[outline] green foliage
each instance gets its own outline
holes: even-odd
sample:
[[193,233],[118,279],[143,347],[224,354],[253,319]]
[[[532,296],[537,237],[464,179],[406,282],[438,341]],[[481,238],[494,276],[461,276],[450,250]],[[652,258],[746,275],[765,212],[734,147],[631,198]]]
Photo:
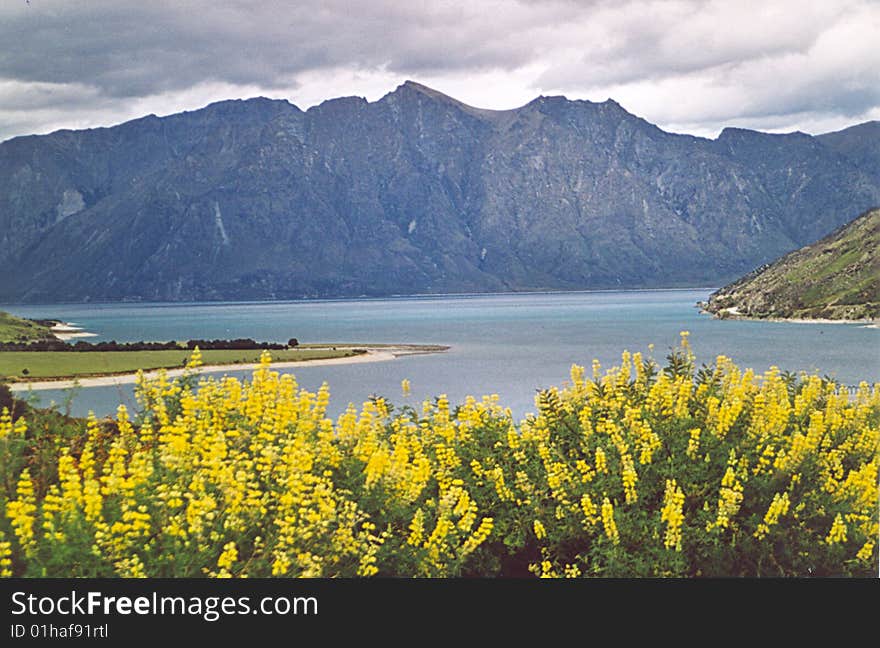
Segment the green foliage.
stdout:
[[451,407],[444,395],[422,405],[393,408],[379,395],[332,421],[324,416],[330,393],[299,390],[290,376],[271,371],[267,359],[250,382],[162,378],[139,385],[140,411],[131,424],[124,409],[115,421],[82,423],[51,411],[28,411],[26,430],[9,416],[0,422],[2,473],[0,531],[10,546],[12,571],[26,576],[528,576],[871,576],[877,573],[878,444],[880,440],[880,390],[863,384],[854,396],[818,376],[798,377],[772,369],[759,378],[724,358],[698,368],[685,334],[662,368],[638,354],[623,353],[621,365],[586,380],[583,368],[573,366],[570,385],[542,390],[536,396],[537,414],[516,423],[492,396]]

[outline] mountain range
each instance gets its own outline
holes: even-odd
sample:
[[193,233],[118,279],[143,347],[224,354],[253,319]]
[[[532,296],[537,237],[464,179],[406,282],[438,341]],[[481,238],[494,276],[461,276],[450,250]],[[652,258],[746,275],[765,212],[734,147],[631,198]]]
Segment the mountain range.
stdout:
[[219,102],[198,110],[160,118],[152,115],[112,127],[19,137],[0,143],[0,302],[277,299],[430,293],[718,285],[818,239],[880,203],[880,121],[824,135],[770,134],[728,127],[715,140],[666,132],[610,101],[597,103],[544,95],[517,109],[496,111],[474,108],[420,84],[408,81],[376,102],[354,97],[335,98],[305,111],[285,101],[260,98]]

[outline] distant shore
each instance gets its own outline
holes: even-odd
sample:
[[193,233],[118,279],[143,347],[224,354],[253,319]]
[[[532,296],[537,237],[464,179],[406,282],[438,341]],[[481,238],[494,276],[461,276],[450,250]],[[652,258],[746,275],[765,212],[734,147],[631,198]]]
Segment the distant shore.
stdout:
[[[428,345],[406,344],[390,345],[353,345],[349,347],[345,345],[333,345],[336,350],[355,349],[363,350],[364,353],[343,357],[273,362],[271,369],[286,369],[296,367],[306,367],[353,364],[388,361],[405,356],[445,352],[450,347],[439,345]],[[33,391],[57,389],[67,389],[75,387],[90,387],[113,386],[136,383],[137,372],[69,378],[51,379],[17,382],[8,385],[12,391]],[[253,370],[260,367],[260,363],[230,363],[222,364],[203,365],[195,369],[175,368],[150,370],[143,373],[146,378],[156,378],[163,370],[168,377],[182,376],[186,371],[202,374]]]
[[797,318],[775,317],[758,317],[746,315],[739,312],[737,307],[728,307],[715,312],[708,310],[705,306],[705,302],[700,302],[698,305],[700,312],[711,316],[716,319],[721,320],[757,321],[768,322],[778,322],[800,324],[850,324],[861,325],[867,328],[878,328],[878,320],[874,319],[861,319],[853,320],[818,318]]

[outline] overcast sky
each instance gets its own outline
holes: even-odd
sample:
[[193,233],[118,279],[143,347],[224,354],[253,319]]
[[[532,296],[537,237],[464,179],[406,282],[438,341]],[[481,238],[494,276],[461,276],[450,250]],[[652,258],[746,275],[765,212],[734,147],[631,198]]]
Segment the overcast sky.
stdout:
[[825,132],[880,117],[880,0],[635,0],[631,2],[591,0],[328,0],[311,2],[251,0],[0,0],[0,140],[21,134],[113,124],[150,113],[161,115],[201,107],[215,100],[261,96],[284,98],[304,109],[334,96],[358,95],[374,101],[407,79],[418,81],[480,108],[513,108],[543,93],[602,102],[610,96],[634,113],[668,130],[714,137],[727,124],[771,131]]

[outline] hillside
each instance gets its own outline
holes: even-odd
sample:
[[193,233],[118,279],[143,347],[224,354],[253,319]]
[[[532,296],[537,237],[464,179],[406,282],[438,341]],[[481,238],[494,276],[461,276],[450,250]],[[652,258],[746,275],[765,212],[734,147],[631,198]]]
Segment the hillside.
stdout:
[[19,342],[26,342],[45,339],[51,339],[55,337],[51,331],[49,326],[30,320],[19,318],[1,310],[0,312],[0,343]]
[[880,318],[880,209],[872,209],[832,234],[813,244],[791,253],[712,294],[705,309],[719,316],[737,316],[761,318],[861,320]]
[[880,177],[880,121],[871,121],[836,132],[820,135],[817,139],[826,146],[842,154],[855,163],[863,171],[875,177]]
[[880,177],[874,171],[877,129],[818,137],[727,129],[715,140],[667,133],[610,101],[597,103],[542,96],[515,110],[493,111],[475,108],[409,81],[376,102],[350,97],[327,101],[304,112],[286,101],[262,99],[220,102],[200,110],[163,117],[150,116],[113,127],[15,138],[0,144],[0,302],[265,299],[458,292],[717,285],[827,234],[880,200]]

